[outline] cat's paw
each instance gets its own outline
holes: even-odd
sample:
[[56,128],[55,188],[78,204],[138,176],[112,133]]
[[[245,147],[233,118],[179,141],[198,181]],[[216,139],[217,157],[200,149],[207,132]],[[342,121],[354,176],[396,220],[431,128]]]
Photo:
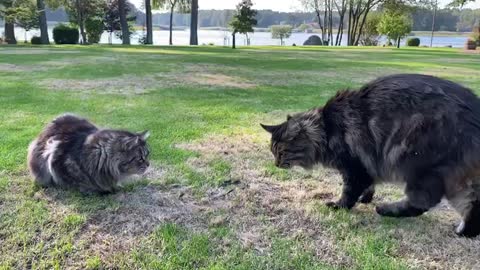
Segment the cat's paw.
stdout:
[[341,202],[340,201],[336,202],[331,201],[324,204],[329,208],[336,210],[341,209],[349,209],[351,208]]
[[398,207],[395,206],[397,205],[391,204],[379,204],[381,205],[377,205],[375,209],[378,214],[382,216],[393,217],[397,217],[398,215]]
[[359,200],[360,203],[367,204],[372,202],[373,200],[373,195],[374,197],[373,193],[369,193],[362,195]]
[[480,228],[479,228],[476,226],[472,226],[468,224],[467,224],[463,221],[462,221],[455,230],[455,232],[458,236],[463,237],[472,238],[477,236],[480,235]]

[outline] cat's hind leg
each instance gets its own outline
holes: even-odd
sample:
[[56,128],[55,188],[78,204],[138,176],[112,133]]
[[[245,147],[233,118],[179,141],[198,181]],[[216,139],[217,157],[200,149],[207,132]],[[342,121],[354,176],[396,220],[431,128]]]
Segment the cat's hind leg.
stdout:
[[411,175],[409,179],[407,179],[406,192],[407,197],[403,200],[397,202],[380,205],[376,207],[377,213],[383,216],[398,217],[411,217],[418,216],[422,214],[439,203],[444,195],[445,190],[441,176],[432,170],[423,172],[420,170],[416,173]]

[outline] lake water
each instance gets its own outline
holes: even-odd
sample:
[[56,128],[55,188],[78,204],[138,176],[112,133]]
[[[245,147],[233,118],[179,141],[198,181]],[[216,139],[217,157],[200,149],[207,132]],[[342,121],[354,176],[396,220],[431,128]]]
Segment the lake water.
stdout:
[[[229,32],[213,30],[199,30],[198,34],[199,44],[207,44],[212,43],[216,45],[231,45],[231,35]],[[455,47],[463,47],[468,37],[454,36],[440,36],[433,39],[433,46],[438,47],[450,46]],[[280,45],[280,40],[270,38],[272,33],[266,32],[257,32],[250,35],[251,45]],[[174,45],[189,45],[189,30],[183,31],[173,31],[173,41]],[[291,46],[294,43],[301,46],[305,40],[313,34],[307,33],[292,33],[291,37],[285,40],[285,45]],[[168,45],[169,31],[155,30],[153,34],[154,45]],[[15,31],[18,42],[24,41],[25,31],[20,28],[16,28]],[[132,44],[138,44],[138,39],[143,35],[143,31],[137,31],[132,37]],[[421,41],[420,45],[430,45],[430,36],[417,36]],[[246,45],[246,40],[244,35],[237,35],[237,45]],[[109,44],[109,34],[104,32],[99,43],[105,44]],[[27,38],[29,41],[32,35],[39,35],[39,30],[35,30],[27,33]],[[117,38],[113,35],[112,44],[121,44],[121,40]],[[53,41],[52,29],[50,27],[49,32],[49,38]],[[346,34],[342,39],[342,45],[346,45]],[[405,46],[405,41],[402,41],[401,45]],[[381,42],[385,43],[384,37]]]

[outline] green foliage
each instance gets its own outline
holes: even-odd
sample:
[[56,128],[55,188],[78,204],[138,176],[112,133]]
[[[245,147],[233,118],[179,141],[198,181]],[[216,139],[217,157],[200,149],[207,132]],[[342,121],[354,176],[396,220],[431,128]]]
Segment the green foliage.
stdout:
[[31,44],[33,44],[37,45],[42,44],[41,39],[41,37],[35,36],[34,35],[31,39]]
[[15,23],[18,26],[24,28],[27,32],[35,28],[39,28],[39,17],[37,12],[36,3],[32,0],[21,0],[14,3]]
[[234,15],[230,24],[233,30],[233,34],[238,33],[244,34],[254,32],[253,26],[257,25],[257,21],[255,18],[257,11],[252,8],[253,4],[251,0],[242,0],[238,5],[237,3],[236,11],[235,15]]
[[416,37],[412,38],[408,38],[407,41],[407,46],[411,46],[418,47],[420,44],[420,39]]
[[281,44],[284,45],[284,41],[283,40],[290,37],[292,32],[292,26],[288,25],[272,25],[270,29],[271,29],[272,38],[275,39],[279,39],[281,40]]
[[382,16],[378,25],[378,32],[383,35],[387,36],[388,40],[392,40],[396,42],[399,47],[399,42],[401,38],[405,37],[407,34],[411,32],[412,24],[412,19],[407,15],[390,11],[386,11]]
[[88,19],[87,19],[85,24],[85,28],[86,30],[88,43],[98,43],[104,30],[104,22],[102,17],[92,17]]
[[56,44],[77,44],[79,39],[79,32],[77,28],[75,27],[71,27],[67,25],[63,24],[58,24],[53,30],[53,38]]
[[299,31],[304,32],[307,30],[312,28],[310,25],[306,24],[301,24],[298,28]]
[[370,12],[367,16],[366,21],[359,40],[360,44],[364,46],[377,46],[378,44],[380,35],[378,30],[378,26],[381,19],[381,15],[377,12]]
[[[111,34],[113,33],[122,40],[122,35],[119,8],[118,4],[119,0],[112,0],[107,3],[104,14],[104,29]],[[129,2],[126,2],[126,6],[127,21],[129,24],[129,34],[132,35],[134,31],[134,25],[136,18],[135,14],[136,10],[135,6]]]
[[472,33],[470,37],[471,40],[475,41],[477,46],[480,46],[480,25],[475,25],[477,26],[474,26]]

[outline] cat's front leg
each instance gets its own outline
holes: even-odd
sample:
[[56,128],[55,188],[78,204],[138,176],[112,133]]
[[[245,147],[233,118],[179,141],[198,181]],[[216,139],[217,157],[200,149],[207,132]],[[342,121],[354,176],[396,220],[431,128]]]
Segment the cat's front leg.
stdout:
[[344,182],[343,187],[342,194],[339,200],[335,202],[327,202],[326,205],[327,206],[334,209],[340,209],[342,208],[347,209],[351,209],[359,200],[360,196],[365,195],[373,197],[373,192],[372,194],[370,188],[373,184],[373,179],[367,174],[365,170],[359,170],[355,171],[348,171],[343,174],[343,178]]

